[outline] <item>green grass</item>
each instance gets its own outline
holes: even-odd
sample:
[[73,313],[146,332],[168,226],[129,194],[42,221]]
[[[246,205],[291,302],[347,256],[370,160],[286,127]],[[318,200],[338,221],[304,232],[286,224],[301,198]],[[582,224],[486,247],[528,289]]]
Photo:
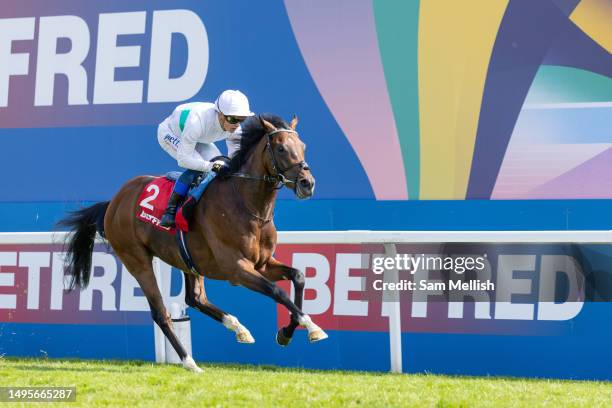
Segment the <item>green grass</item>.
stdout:
[[437,407],[474,406],[609,406],[612,402],[612,382],[593,382],[519,379],[487,377],[456,377],[432,375],[405,375],[373,373],[305,370],[262,366],[224,365],[200,364],[205,373],[196,375],[176,366],[160,365],[146,362],[26,359],[6,358],[0,358],[0,386],[77,386],[77,401],[66,406],[147,406],[197,407],[206,406],[292,407],[399,406],[433,406]]

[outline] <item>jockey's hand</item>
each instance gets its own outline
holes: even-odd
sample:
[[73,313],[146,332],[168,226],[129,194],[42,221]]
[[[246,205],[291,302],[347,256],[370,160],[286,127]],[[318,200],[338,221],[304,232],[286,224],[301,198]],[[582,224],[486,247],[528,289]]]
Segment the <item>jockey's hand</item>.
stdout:
[[219,160],[212,162],[211,170],[215,172],[215,173],[219,173],[221,171],[225,168],[229,168],[228,167],[225,161]]

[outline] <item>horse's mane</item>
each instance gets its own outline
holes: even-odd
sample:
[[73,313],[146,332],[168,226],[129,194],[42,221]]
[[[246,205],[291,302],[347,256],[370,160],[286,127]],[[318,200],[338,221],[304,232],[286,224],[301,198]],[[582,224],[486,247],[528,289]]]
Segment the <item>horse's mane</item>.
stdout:
[[251,155],[254,148],[266,134],[266,130],[260,120],[260,117],[271,123],[277,128],[289,129],[289,125],[279,116],[267,113],[262,115],[248,117],[243,123],[241,127],[242,130],[240,142],[240,146],[230,161],[228,167],[218,174],[222,178],[226,178],[232,173],[238,172]]

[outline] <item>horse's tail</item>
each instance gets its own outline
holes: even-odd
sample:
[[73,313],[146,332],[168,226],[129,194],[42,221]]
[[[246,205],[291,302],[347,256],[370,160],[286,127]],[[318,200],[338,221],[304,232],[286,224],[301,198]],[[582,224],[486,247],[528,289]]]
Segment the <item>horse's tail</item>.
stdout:
[[58,222],[56,226],[67,227],[71,230],[67,238],[66,244],[67,248],[65,261],[72,277],[70,285],[70,290],[72,290],[77,286],[84,288],[88,285],[91,273],[92,255],[95,239],[96,232],[99,232],[102,237],[104,237],[104,217],[110,201],[96,203],[91,206],[72,212],[66,217]]

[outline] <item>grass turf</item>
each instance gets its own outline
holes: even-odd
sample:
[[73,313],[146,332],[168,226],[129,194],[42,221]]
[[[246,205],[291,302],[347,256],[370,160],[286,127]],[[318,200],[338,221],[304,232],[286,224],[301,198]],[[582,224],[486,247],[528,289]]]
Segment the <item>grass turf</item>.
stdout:
[[380,406],[434,406],[439,407],[474,406],[609,406],[612,402],[612,382],[542,380],[486,377],[456,377],[432,375],[399,375],[395,374],[289,369],[267,366],[222,365],[201,364],[204,374],[195,375],[177,366],[161,365],[145,362],[73,360],[18,359],[0,357],[0,386],[77,386],[77,401],[66,406],[199,406],[313,407]]

